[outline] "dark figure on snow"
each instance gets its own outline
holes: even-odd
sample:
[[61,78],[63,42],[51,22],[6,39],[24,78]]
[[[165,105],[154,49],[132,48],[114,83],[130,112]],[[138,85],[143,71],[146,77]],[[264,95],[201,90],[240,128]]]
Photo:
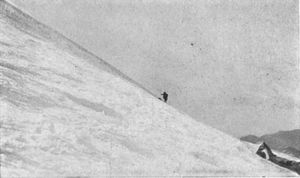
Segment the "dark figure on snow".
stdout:
[[165,92],[164,92],[160,95],[162,95],[164,102],[167,102],[168,98],[168,94]]
[[300,162],[298,162],[286,159],[278,156],[273,153],[270,148],[267,144],[263,142],[260,146],[256,153],[257,154],[263,158],[268,160],[280,166],[291,170],[299,174],[300,176]]

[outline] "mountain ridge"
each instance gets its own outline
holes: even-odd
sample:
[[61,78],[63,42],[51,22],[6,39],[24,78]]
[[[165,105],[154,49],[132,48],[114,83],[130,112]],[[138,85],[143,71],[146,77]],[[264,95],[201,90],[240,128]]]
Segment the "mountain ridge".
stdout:
[[[74,54],[86,58],[94,64],[103,69],[107,71],[115,74],[136,85],[152,95],[155,96],[152,92],[148,90],[133,80],[116,68],[111,65],[88,50],[82,47],[72,40],[54,29],[36,20],[29,15],[23,12],[5,0],[1,0],[2,4],[1,8],[2,11],[6,11],[5,15],[10,16],[10,18],[14,20],[19,20],[12,24],[21,30],[23,30],[27,33],[31,33],[31,35],[37,35],[53,42],[57,45]],[[63,40],[56,40],[58,39],[65,39]],[[30,29],[29,32],[26,28]],[[12,22],[14,21],[9,21]]]
[[[198,122],[154,97],[143,89],[125,79],[114,72],[106,71],[107,67],[89,55],[76,55],[72,50],[70,42],[64,38],[39,38],[39,34],[35,32],[38,28],[29,16],[24,16],[17,11],[5,2],[1,0],[0,5],[0,111],[1,125],[0,129],[1,135],[0,149],[1,159],[1,177],[94,176],[159,176],[163,175],[178,176],[182,175],[237,176],[249,175],[282,176],[296,175],[290,172],[272,165],[256,156],[248,147],[237,139],[210,127]],[[35,27],[35,31],[31,31],[31,27]],[[53,41],[60,40],[57,44]]]
[[[57,30],[115,66],[130,77],[157,95],[165,91],[169,94],[169,104],[184,111],[197,120],[205,123],[236,137],[240,137],[249,133],[261,134],[299,128],[300,109],[298,92],[299,74],[297,67],[297,47],[298,25],[297,1],[280,2],[276,0],[263,1],[253,4],[252,0],[232,2],[206,1],[193,1],[186,3],[182,0],[172,3],[166,4],[158,0],[152,3],[137,1],[125,0],[121,3],[117,1],[79,0],[75,1],[67,0],[60,0],[55,2],[48,0],[6,0],[22,10],[44,23]],[[252,17],[263,12],[259,21]],[[231,127],[233,122],[239,127]],[[271,122],[272,126],[264,127]],[[216,31],[216,25],[221,29]]]

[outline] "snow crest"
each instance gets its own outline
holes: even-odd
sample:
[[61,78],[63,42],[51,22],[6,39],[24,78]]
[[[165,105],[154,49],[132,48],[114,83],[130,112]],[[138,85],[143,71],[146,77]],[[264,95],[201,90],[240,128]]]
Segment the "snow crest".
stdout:
[[[0,92],[1,166],[1,177],[29,177],[78,176],[132,175],[139,176],[186,175],[275,176],[295,175],[290,172],[272,165],[256,156],[249,148],[238,140],[212,128],[195,121],[191,118],[160,101],[143,89],[132,83],[117,73],[100,66],[104,64],[83,51],[78,54],[79,49],[64,38],[51,38],[51,30],[47,28],[47,35],[43,36],[46,27],[39,26],[33,28],[35,21],[5,2],[0,2]],[[42,32],[38,33],[37,27],[41,28]],[[21,17],[28,20],[20,20]]]

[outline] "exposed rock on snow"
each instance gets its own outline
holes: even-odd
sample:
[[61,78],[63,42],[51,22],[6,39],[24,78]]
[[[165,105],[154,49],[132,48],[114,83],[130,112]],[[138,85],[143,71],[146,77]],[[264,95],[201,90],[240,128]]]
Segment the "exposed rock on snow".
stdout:
[[259,147],[256,153],[257,154],[263,158],[268,160],[280,166],[291,170],[298,173],[300,176],[300,162],[295,161],[293,160],[278,156],[272,152],[272,151],[268,145],[264,142],[259,146]]
[[254,136],[255,135],[250,135],[242,137],[241,138],[242,141],[246,141],[252,143],[266,142],[272,149],[277,150],[280,152],[288,154],[294,157],[300,158],[300,129],[294,129],[296,130],[282,131],[271,134],[267,134],[260,137]]

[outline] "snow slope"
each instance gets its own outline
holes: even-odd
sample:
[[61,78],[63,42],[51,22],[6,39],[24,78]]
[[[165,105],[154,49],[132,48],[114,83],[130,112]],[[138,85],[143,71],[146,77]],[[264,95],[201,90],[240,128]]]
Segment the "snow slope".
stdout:
[[255,1],[251,0],[232,0],[228,1],[212,0],[150,0],[22,0],[7,0],[37,19],[42,22],[58,30],[105,60],[154,93],[158,96],[165,90],[169,95],[169,104],[187,113],[195,119],[232,135],[239,137],[250,134],[261,135],[283,130],[300,129],[300,89],[299,50],[299,15],[298,0],[290,0],[286,1],[276,0]]
[[293,173],[277,167],[259,158],[245,145],[238,140],[214,129],[197,122],[155,98],[148,92],[142,89],[101,60],[55,32],[32,19],[4,1],[0,1],[0,106],[1,144],[1,177],[36,176],[44,177],[63,176],[133,175],[234,175],[238,176],[249,175],[282,176],[295,175]]

